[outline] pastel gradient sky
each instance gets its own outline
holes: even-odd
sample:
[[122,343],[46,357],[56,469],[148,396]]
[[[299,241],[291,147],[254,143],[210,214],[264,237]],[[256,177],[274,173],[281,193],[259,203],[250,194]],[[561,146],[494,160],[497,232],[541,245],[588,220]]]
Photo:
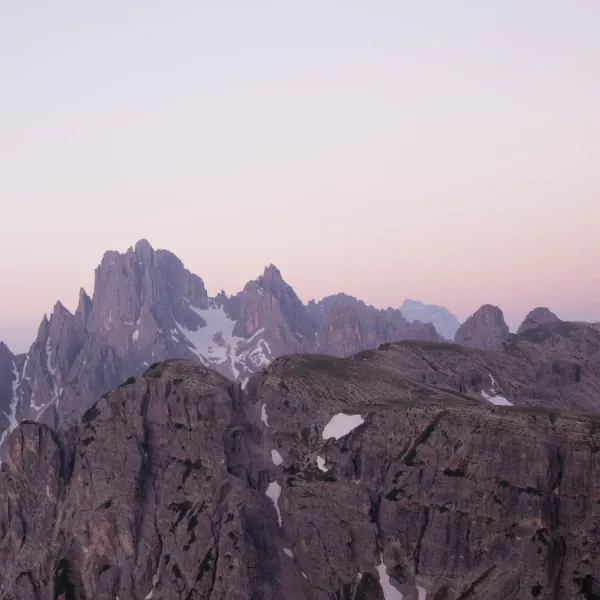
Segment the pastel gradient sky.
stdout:
[[124,250],[144,236],[156,247],[169,248],[206,281],[209,293],[236,291],[273,261],[304,301],[343,290],[379,307],[398,306],[406,296],[446,305],[462,319],[486,301],[500,305],[513,327],[534,305],[547,305],[564,318],[600,319],[600,3],[596,0],[422,0],[197,1],[127,0],[34,2],[3,0],[0,5],[0,338],[20,352],[32,341],[41,318],[59,300],[74,309],[80,285],[92,292],[93,271],[106,249]]

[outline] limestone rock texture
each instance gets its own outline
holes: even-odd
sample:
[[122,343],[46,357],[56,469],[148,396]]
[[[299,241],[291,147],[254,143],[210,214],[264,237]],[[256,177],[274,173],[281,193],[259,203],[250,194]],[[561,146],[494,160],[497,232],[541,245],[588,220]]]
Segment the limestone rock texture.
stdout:
[[66,422],[76,422],[97,398],[130,376],[140,376],[153,363],[168,359],[188,359],[218,371],[245,386],[251,375],[279,356],[292,353],[327,353],[344,356],[388,342],[411,338],[437,340],[441,338],[431,323],[409,323],[398,310],[379,310],[343,293],[305,305],[274,265],[267,266],[259,277],[247,283],[241,291],[231,296],[221,292],[210,298],[201,278],[190,272],[174,254],[166,250],[155,249],[143,238],[123,253],[108,250],[95,271],[93,294],[91,298],[82,288],[74,314],[58,301],[50,314],[43,317],[36,338],[26,353],[15,356],[0,341],[0,452],[4,440],[19,422],[25,419],[41,421],[55,428]]
[[251,377],[245,389],[213,370],[185,359],[160,362],[101,397],[76,425],[65,425],[56,432],[43,423],[25,422],[11,433],[0,473],[0,600],[90,600],[295,599],[386,600],[393,598],[439,600],[588,600],[600,597],[600,424],[599,417],[533,407],[492,406],[468,390],[464,393],[413,378],[404,368],[402,343],[341,359],[320,355],[281,356]]
[[501,348],[502,344],[508,340],[510,333],[509,328],[505,321],[503,312],[496,306],[488,304],[481,307],[461,325],[455,335],[454,340],[457,344],[469,347],[485,350],[497,350]]

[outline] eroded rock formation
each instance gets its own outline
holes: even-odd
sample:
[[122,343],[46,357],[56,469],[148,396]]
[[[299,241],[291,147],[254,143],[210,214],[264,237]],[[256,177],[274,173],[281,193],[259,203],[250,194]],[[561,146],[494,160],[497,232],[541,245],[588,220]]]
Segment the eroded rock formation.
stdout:
[[408,376],[387,348],[346,359],[306,355],[279,358],[252,378],[245,391],[216,372],[184,360],[160,363],[101,398],[85,415],[81,425],[54,432],[43,424],[25,423],[10,436],[7,459],[0,470],[0,598],[30,600],[57,598],[94,599],[324,599],[380,600],[400,591],[406,600],[481,600],[588,600],[600,595],[600,460],[600,429],[597,418],[543,410],[491,406],[477,396],[444,389]]

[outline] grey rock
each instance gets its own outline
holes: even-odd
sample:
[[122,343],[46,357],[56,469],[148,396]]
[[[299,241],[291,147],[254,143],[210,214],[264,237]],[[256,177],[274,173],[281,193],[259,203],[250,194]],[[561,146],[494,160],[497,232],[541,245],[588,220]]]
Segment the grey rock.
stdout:
[[[322,320],[320,310],[304,305],[274,265],[268,266],[260,277],[248,283],[241,292],[230,297],[223,292],[210,299],[201,279],[187,270],[176,256],[166,250],[154,250],[146,239],[124,252],[107,251],[96,271],[92,299],[82,288],[74,315],[58,302],[49,319],[44,317],[35,340],[28,353],[18,360],[16,409],[19,419],[37,419],[55,428],[62,422],[77,421],[95,399],[128,377],[141,375],[150,364],[170,358],[185,358],[213,368],[231,379],[246,383],[252,374],[283,354],[324,352],[345,355],[388,341],[410,337],[433,339],[438,337],[430,324],[408,323],[398,311],[379,311],[352,298],[349,312],[332,312]],[[9,364],[2,380],[4,405],[12,398],[12,368]],[[7,426],[1,415],[9,414],[0,408],[0,435]],[[356,317],[359,329],[357,337],[353,332]],[[325,298],[323,306],[335,305]]]
[[503,313],[500,308],[487,304],[481,307],[461,325],[456,333],[454,340],[457,343],[464,346],[486,350],[495,350],[499,348],[508,340],[510,332],[508,326],[505,321]]
[[442,339],[431,323],[409,323],[400,311],[389,308],[385,310],[379,310],[343,293],[324,298],[320,303],[309,303],[309,308],[318,326],[315,352],[337,356],[348,356],[365,349],[375,348],[382,343],[407,339],[424,339],[433,341]]
[[[404,341],[346,359],[309,355],[280,357],[250,379],[245,392],[218,373],[188,361],[162,362],[105,395],[86,413],[80,425],[53,431],[43,424],[27,422],[10,435],[6,462],[0,467],[0,597],[17,600],[150,598],[158,599],[316,599],[384,600],[383,577],[408,600],[417,600],[420,587],[429,599],[516,600],[588,600],[598,593],[600,566],[600,467],[595,454],[600,445],[600,433],[596,417],[490,406],[475,398],[418,381],[406,373],[392,348],[409,345]],[[362,422],[342,436],[323,439],[328,423],[339,413],[361,416]]]
[[487,404],[506,401],[516,406],[535,407],[546,410],[563,410],[600,412],[600,331],[589,324],[566,323],[548,324],[522,334],[513,336],[498,351],[483,351],[449,343],[440,343],[414,340],[382,345],[378,353],[363,353],[365,357],[382,367],[401,369],[404,374],[419,382],[467,395]]
[[406,299],[399,308],[405,318],[410,322],[419,321],[425,323],[429,322],[433,324],[438,333],[448,340],[453,340],[460,326],[460,323],[456,316],[443,306],[431,304],[425,304],[417,300]]
[[83,325],[85,326],[88,321],[92,311],[92,301],[91,299],[82,287],[80,290],[78,305],[75,315],[76,319]]
[[521,334],[531,329],[537,328],[541,325],[545,325],[551,323],[559,323],[562,321],[551,311],[545,307],[538,307],[529,312],[517,330],[517,334]]
[[15,357],[6,345],[0,341],[0,430],[4,431],[9,427],[11,414],[13,409],[13,384],[15,380]]

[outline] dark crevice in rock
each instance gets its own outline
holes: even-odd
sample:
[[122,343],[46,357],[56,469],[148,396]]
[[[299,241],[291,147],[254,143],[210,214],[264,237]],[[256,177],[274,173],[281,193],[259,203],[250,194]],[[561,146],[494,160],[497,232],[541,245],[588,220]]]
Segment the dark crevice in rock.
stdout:
[[422,432],[418,434],[409,450],[404,458],[404,463],[408,466],[413,466],[415,465],[417,450],[419,446],[427,441],[436,428],[440,421],[447,413],[447,411],[440,411],[432,420]]
[[414,571],[415,575],[419,574],[420,560],[422,541],[424,537],[427,527],[429,523],[430,515],[430,507],[424,507],[423,514],[423,521],[421,529],[419,533],[419,537],[416,544],[414,554]]
[[600,600],[600,581],[589,574],[582,577],[576,576],[573,580],[575,584],[579,586],[579,593],[583,595],[584,600]]
[[554,583],[554,599],[557,600],[560,598],[562,587],[562,583],[564,572],[564,565],[566,550],[564,538],[560,535],[557,535],[550,540],[548,551],[547,566],[547,574],[548,580]]
[[61,559],[57,564],[54,575],[54,585],[53,600],[84,600],[86,599],[79,579],[70,562],[66,559]]
[[378,525],[379,517],[379,513],[381,502],[381,495],[373,490],[369,489],[368,492],[370,503],[369,513],[369,517],[370,521],[376,525]]
[[448,586],[444,585],[440,587],[434,595],[432,599],[433,600],[448,600],[449,594],[449,590]]
[[471,598],[475,598],[476,589],[478,585],[484,581],[494,572],[497,567],[496,565],[493,565],[488,568],[482,573],[474,580],[464,588],[457,600],[467,600]]

